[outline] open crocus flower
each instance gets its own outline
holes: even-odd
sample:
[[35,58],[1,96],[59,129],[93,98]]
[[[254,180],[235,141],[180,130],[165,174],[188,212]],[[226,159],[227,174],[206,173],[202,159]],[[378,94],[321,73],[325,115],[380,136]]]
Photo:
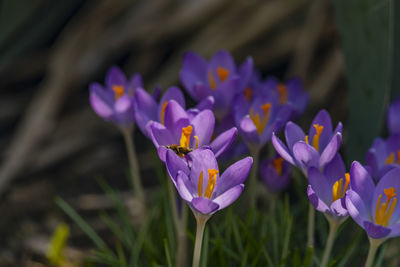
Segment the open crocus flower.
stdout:
[[383,239],[400,235],[400,208],[397,204],[397,195],[400,191],[400,168],[395,168],[386,173],[379,181],[375,187],[374,182],[368,171],[358,162],[353,162],[350,171],[350,179],[351,189],[346,194],[346,204],[349,214],[367,233],[372,239]]
[[342,124],[339,122],[336,128],[332,131],[332,124],[330,116],[326,110],[321,110],[314,119],[309,130],[309,135],[305,135],[303,131],[299,126],[292,122],[288,122],[285,129],[286,145],[277,137],[273,134],[272,141],[273,145],[278,153],[286,160],[290,163],[300,168],[307,177],[308,167],[315,167],[321,171],[322,171],[326,164],[327,164],[333,159],[340,147],[342,139]]
[[[157,97],[152,96],[143,89],[138,87],[135,93],[134,103],[135,111],[135,118],[138,125],[143,134],[150,138],[150,135],[147,131],[146,125],[151,121],[155,121],[159,122],[164,125],[165,121],[165,111],[169,100],[175,100],[184,110],[185,106],[185,101],[182,91],[177,87],[173,86],[173,87],[168,88],[159,101],[158,101]],[[202,100],[196,107],[189,110],[188,111],[191,116],[195,116],[200,111],[206,109],[212,109],[214,102],[214,100],[211,96]]]
[[190,152],[206,145],[212,149],[216,156],[218,156],[230,146],[237,136],[237,129],[234,127],[222,133],[211,142],[211,138],[213,134],[215,119],[211,110],[204,110],[197,113],[197,115],[193,116],[182,108],[175,100],[170,100],[166,106],[164,118],[164,124],[157,122],[150,122],[147,127],[153,142],[157,149],[160,158],[164,163],[167,150],[173,150],[181,157],[183,157]]
[[142,86],[142,81],[141,76],[137,74],[133,75],[129,81],[128,81],[123,73],[119,68],[114,66],[110,68],[106,76],[105,86],[104,87],[98,83],[94,83],[90,84],[90,96],[89,98],[91,106],[96,113],[105,120],[122,127],[132,127],[135,121],[134,114],[133,103],[134,93],[135,89]]
[[400,111],[400,98],[399,98],[392,102],[388,109],[387,118],[387,122],[390,134],[400,134],[400,115],[399,117]]
[[216,52],[209,62],[197,54],[192,52],[188,52],[184,55],[183,62],[183,66],[180,72],[180,79],[184,87],[194,100],[200,101],[209,96],[213,96],[215,100],[215,108],[219,118],[221,118],[229,112],[232,104],[233,97],[237,93],[247,84],[247,80],[250,79],[253,68],[253,62],[250,57],[244,62],[242,66],[237,67],[232,57],[228,51],[222,50],[217,52]]
[[285,189],[288,185],[290,181],[290,164],[281,157],[277,156],[272,159],[262,161],[260,165],[260,172],[261,178],[264,183],[268,189],[272,192],[276,193],[281,191]]
[[266,142],[270,140],[272,133],[280,130],[289,117],[292,109],[287,105],[281,106],[276,102],[272,96],[264,95],[255,96],[250,103],[248,101],[244,95],[237,95],[234,100],[233,111],[235,121],[240,133],[246,142],[257,147],[262,147]]
[[190,164],[190,168],[184,162],[184,161],[171,150],[167,151],[166,158],[166,164],[168,172],[180,195],[189,205],[192,209],[196,217],[204,215],[210,216],[217,211],[222,209],[233,203],[241,194],[244,188],[244,182],[247,177],[252,165],[253,161],[251,157],[247,157],[233,164],[225,170],[223,174],[220,173],[214,153],[208,149],[199,149],[188,154]]
[[377,181],[386,173],[390,170],[395,167],[400,167],[400,135],[391,135],[386,141],[381,138],[376,138],[372,146],[368,151],[366,157],[366,165],[370,167],[371,173],[373,178]]
[[345,203],[345,194],[350,187],[350,177],[349,173],[345,173],[345,165],[340,155],[338,153],[329,164],[327,164],[322,174],[316,167],[310,167],[308,171],[308,180],[309,184],[307,191],[308,196],[311,203],[317,210],[330,216],[331,218],[340,219],[348,215]]

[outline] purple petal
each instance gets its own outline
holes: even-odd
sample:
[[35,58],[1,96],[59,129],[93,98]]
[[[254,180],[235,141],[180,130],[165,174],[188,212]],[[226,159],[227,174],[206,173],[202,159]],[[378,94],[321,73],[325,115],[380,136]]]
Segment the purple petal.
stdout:
[[203,197],[196,197],[198,198],[193,198],[190,204],[195,210],[201,213],[206,215],[211,214],[218,210],[219,206],[218,204],[207,198]]
[[331,212],[336,216],[343,217],[348,215],[348,212],[345,206],[345,199],[343,198],[339,199],[338,199],[331,204],[330,207]]
[[301,141],[297,143],[296,143],[293,148],[293,154],[295,159],[302,165],[302,169],[306,171],[309,167],[318,167],[319,153],[311,146],[302,141]]
[[326,165],[324,169],[324,173],[326,178],[327,178],[329,186],[332,187],[334,183],[340,179],[344,179],[342,180],[345,181],[345,174],[346,172],[345,165],[342,158],[339,153],[337,153],[330,163]]
[[213,152],[214,152],[215,156],[216,157],[217,157],[227,150],[232,144],[235,140],[237,136],[237,129],[236,127],[232,127],[232,128],[222,133],[214,139],[210,145]]
[[245,89],[246,86],[249,82],[252,76],[253,72],[253,64],[254,66],[253,59],[250,57],[248,57],[245,61],[239,68],[238,72],[239,72],[241,82],[240,83],[239,89],[241,90]]
[[146,126],[148,122],[152,120],[156,121],[157,119],[157,104],[151,95],[141,88],[137,88],[135,92],[134,102],[135,108],[135,118],[138,125],[140,129],[145,135],[149,137],[149,135],[147,132]]
[[292,122],[288,122],[286,125],[285,130],[285,134],[287,145],[290,151],[291,150],[292,150],[295,143],[296,143],[299,141],[304,141],[305,139],[305,135],[303,131],[299,126]]
[[176,141],[180,140],[182,129],[184,127],[188,126],[189,124],[189,120],[188,116],[186,112],[176,101],[172,100],[170,100],[167,105],[165,109],[164,120],[165,127],[171,131],[172,135]]
[[325,146],[325,148],[321,154],[319,161],[319,166],[322,168],[332,160],[336,154],[339,149],[341,145],[342,139],[342,137],[340,133],[336,133],[332,138],[329,143]]
[[123,73],[119,67],[115,66],[111,67],[106,75],[106,81],[105,83],[107,87],[111,89],[113,85],[124,86],[128,85],[127,84],[127,80],[124,73]]
[[391,231],[391,229],[378,225],[375,224],[368,221],[364,221],[363,224],[364,228],[369,236],[375,239],[380,239],[385,237],[388,236]]
[[[209,178],[208,171],[210,169],[214,169],[218,170],[218,165],[215,157],[212,151],[208,149],[198,149],[188,154],[192,162],[191,172],[189,177],[194,185],[198,186],[199,182],[200,173],[203,172],[203,188],[202,192],[205,192],[206,190]],[[218,174],[217,179],[217,183],[219,179],[220,174]],[[217,189],[214,189],[214,193],[215,191]]]
[[244,188],[244,184],[240,184],[233,187],[226,191],[222,194],[213,199],[213,202],[217,203],[219,206],[219,210],[223,209],[233,203],[241,194]]
[[253,121],[251,120],[249,116],[245,116],[241,121],[239,127],[242,137],[247,141],[253,143],[258,143],[259,141],[259,135]]
[[325,176],[316,168],[311,166],[308,170],[308,180],[313,190],[319,199],[322,200],[329,207],[332,202],[332,188],[329,184],[329,182]]
[[280,156],[293,165],[296,165],[292,156],[285,144],[277,137],[273,133],[272,139],[272,143],[276,151]]
[[355,161],[354,161],[351,166],[350,171],[350,181],[351,189],[355,191],[361,198],[364,202],[365,203],[371,203],[375,187],[374,183],[372,178],[368,172],[359,162]]
[[319,211],[324,213],[329,212],[329,209],[327,205],[321,200],[318,197],[313,190],[311,185],[310,184],[307,188],[307,194],[311,204]]
[[400,223],[395,223],[397,224],[394,224],[389,227],[391,230],[391,231],[388,237],[396,237],[400,235]]
[[207,109],[212,110],[214,106],[215,100],[213,96],[208,96],[199,102],[194,108],[200,111],[205,110]]
[[220,177],[220,178],[217,182],[215,190],[216,190],[216,195],[218,196],[222,194],[226,191],[235,186],[241,184],[243,184],[247,177],[249,173],[252,166],[253,161],[252,157],[247,157],[243,159],[236,162],[226,169],[224,173]]
[[388,121],[388,127],[391,134],[400,134],[400,115],[399,117],[400,111],[400,98],[399,98],[392,102],[388,109],[388,113],[387,117]]
[[170,100],[175,100],[184,110],[185,108],[185,101],[184,96],[180,89],[178,87],[174,86],[170,87],[169,87],[162,97],[160,101],[160,105],[158,105],[158,111],[157,113],[160,121],[161,121],[161,117],[160,119],[162,109],[164,104]]
[[198,145],[201,146],[209,144],[213,133],[214,129],[215,120],[213,112],[210,110],[204,110],[194,117],[194,118],[191,122],[194,128],[194,132],[197,137],[198,137],[199,143]]
[[166,163],[167,170],[174,183],[176,182],[176,178],[179,171],[183,172],[187,175],[191,174],[187,165],[183,159],[179,157],[176,153],[171,150],[168,150],[166,154],[166,159],[165,163]]
[[194,187],[185,173],[181,171],[179,171],[177,175],[176,182],[176,187],[178,192],[183,199],[188,202],[191,202],[193,198],[193,195]]
[[115,102],[114,106],[115,114],[117,117],[119,122],[125,124],[129,124],[134,123],[134,118],[133,103],[131,98],[125,95],[121,97]]
[[241,94],[234,97],[232,111],[234,120],[236,125],[239,125],[243,117],[247,115],[249,111],[249,104],[248,102],[243,95],[241,95]]
[[346,207],[348,211],[349,214],[357,224],[364,228],[363,222],[366,220],[369,220],[370,216],[369,211],[369,205],[368,208],[365,204],[365,202],[361,198],[356,192],[352,190],[348,190],[346,193],[345,199]]
[[309,140],[313,140],[313,136],[315,135],[316,131],[314,125],[316,124],[321,125],[324,127],[319,139],[319,147],[322,151],[325,148],[331,138],[332,132],[332,122],[329,113],[325,110],[321,110],[316,116],[313,121],[310,127],[309,134]]
[[222,67],[227,69],[230,73],[230,75],[231,75],[236,72],[236,66],[234,61],[231,55],[228,51],[224,50],[220,50],[215,53],[210,62],[210,66],[212,70],[216,70],[218,67]]
[[131,76],[131,78],[129,82],[129,88],[133,90],[134,91],[138,88],[143,88],[143,81],[141,75],[137,73],[135,73],[135,74]]
[[90,98],[89,96],[90,103],[94,111],[101,117],[105,119],[109,119],[112,117],[113,113],[114,98],[113,94],[104,90],[101,85],[96,83],[92,83],[90,86]]

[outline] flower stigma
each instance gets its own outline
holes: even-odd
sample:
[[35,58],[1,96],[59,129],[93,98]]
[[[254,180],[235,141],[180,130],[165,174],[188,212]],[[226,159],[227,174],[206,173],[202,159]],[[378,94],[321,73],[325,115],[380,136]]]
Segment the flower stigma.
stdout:
[[270,110],[272,106],[270,102],[266,102],[265,104],[261,105],[262,112],[261,119],[259,113],[255,114],[253,113],[255,113],[253,108],[250,109],[250,115],[249,113],[250,118],[253,122],[259,135],[261,135],[269,120],[270,116]]
[[280,104],[286,104],[288,97],[288,93],[285,85],[281,83],[282,84],[279,84],[277,88],[280,98]]
[[345,176],[345,185],[343,189],[343,178],[342,178],[335,182],[332,188],[332,202],[333,202],[344,197],[349,185],[350,181],[350,177],[349,173],[346,173]]
[[168,104],[168,103],[169,102],[165,101],[162,106],[160,117],[160,118],[162,125],[165,125],[165,111]]
[[118,100],[124,93],[124,87],[121,85],[112,85],[112,90],[114,91],[115,99],[116,100]]
[[384,193],[386,196],[386,202],[381,204],[381,202],[382,194],[379,195],[375,211],[375,223],[384,227],[386,227],[393,213],[397,203],[396,193],[395,192],[395,188],[392,187],[384,189]]

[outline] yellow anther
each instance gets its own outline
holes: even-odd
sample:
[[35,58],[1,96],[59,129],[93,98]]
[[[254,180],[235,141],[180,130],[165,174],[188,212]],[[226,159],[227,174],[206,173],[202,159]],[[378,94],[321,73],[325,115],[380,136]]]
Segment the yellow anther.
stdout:
[[211,70],[209,70],[208,73],[208,78],[210,85],[211,89],[216,90],[216,84],[213,74]]
[[379,195],[375,211],[375,223],[380,225],[384,227],[386,227],[393,213],[397,203],[396,193],[395,192],[395,188],[391,187],[391,188],[384,189],[384,193],[386,196],[386,202],[381,204],[382,193],[381,195]]
[[208,198],[211,198],[211,196],[215,187],[217,176],[217,175],[219,171],[215,169],[208,169],[208,171],[209,177],[207,187],[204,196]]
[[307,139],[309,139],[307,134],[305,137],[305,141],[308,145],[309,144],[309,140]]
[[190,138],[191,134],[193,130],[192,126],[190,125],[186,127],[184,127],[182,128],[182,132],[180,140],[180,146],[184,148],[189,148]]
[[198,195],[200,198],[203,194],[203,172],[202,170],[199,177],[198,188]]
[[250,115],[249,113],[250,118],[253,122],[259,135],[261,135],[264,130],[264,129],[268,123],[270,116],[270,110],[272,106],[271,103],[268,102],[262,105],[261,104],[262,114],[260,119],[260,113],[255,113],[253,108],[250,109]]
[[221,82],[225,81],[227,79],[230,73],[228,69],[221,67],[217,67],[217,74]]
[[168,104],[168,103],[169,102],[165,101],[162,106],[160,117],[161,122],[164,126],[165,124],[165,111]]
[[199,141],[199,140],[198,136],[194,136],[194,137],[196,141],[195,149],[198,149]]
[[323,126],[318,124],[315,124],[313,125],[316,131],[316,133],[313,137],[312,144],[314,148],[318,151],[319,151],[319,142],[320,136],[322,133],[324,127]]
[[288,97],[288,93],[285,85],[283,84],[279,84],[277,89],[280,96],[280,104],[285,104],[287,101]]
[[[397,150],[396,153],[392,152],[389,155],[386,159],[385,162],[385,164],[392,164],[397,163],[395,164],[400,164],[400,150]],[[396,157],[397,155],[397,159]]]
[[400,164],[400,150],[397,150],[397,162],[395,163]]
[[253,94],[253,92],[251,88],[249,87],[248,87],[244,90],[243,94],[244,93],[245,98],[249,101],[250,101]]
[[112,89],[114,92],[115,96],[115,100],[118,100],[124,93],[124,87],[120,85],[112,85]]
[[346,192],[348,189],[350,181],[350,177],[349,173],[346,173],[345,176],[345,184],[343,188],[343,178],[342,178],[335,182],[332,188],[332,202],[333,202],[344,197]]
[[274,168],[280,177],[282,174],[283,165],[284,159],[281,157],[279,157],[275,159],[272,162],[272,164]]

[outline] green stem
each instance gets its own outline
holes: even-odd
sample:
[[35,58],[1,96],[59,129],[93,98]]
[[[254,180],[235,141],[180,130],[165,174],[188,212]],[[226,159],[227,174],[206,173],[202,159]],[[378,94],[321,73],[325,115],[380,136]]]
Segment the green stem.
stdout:
[[374,239],[369,237],[370,245],[368,254],[367,259],[365,266],[366,267],[370,267],[374,264],[373,263],[375,256],[376,252],[378,248],[383,242],[385,240],[379,239]]
[[333,245],[337,230],[340,224],[340,222],[334,219],[331,219],[327,217],[327,219],[329,223],[329,233],[327,241],[320,266],[325,267],[327,266],[329,260]]
[[194,246],[193,260],[192,267],[198,267],[200,262],[201,251],[202,245],[203,236],[206,223],[209,217],[209,216],[200,215],[196,216],[195,214],[196,218],[197,226],[196,232],[195,247]]
[[260,149],[256,148],[250,148],[250,153],[253,158],[253,165],[251,171],[249,185],[249,200],[250,208],[255,208],[257,199],[257,177],[259,161],[259,153]]
[[175,229],[176,233],[178,233],[180,229],[180,222],[178,212],[178,208],[176,202],[176,198],[174,185],[169,177],[167,177],[168,182],[168,192],[172,215]]
[[314,234],[315,216],[315,211],[313,206],[311,205],[313,204],[309,204],[308,218],[307,235],[307,246],[306,250],[308,250],[309,247],[314,247]]
[[137,162],[137,157],[135,151],[135,145],[133,141],[133,137],[132,134],[133,130],[131,129],[122,129],[121,131],[125,141],[129,162],[131,175],[132,183],[134,187],[135,194],[139,199],[142,203],[144,206],[144,194],[143,187],[142,187],[140,174],[138,160]]

